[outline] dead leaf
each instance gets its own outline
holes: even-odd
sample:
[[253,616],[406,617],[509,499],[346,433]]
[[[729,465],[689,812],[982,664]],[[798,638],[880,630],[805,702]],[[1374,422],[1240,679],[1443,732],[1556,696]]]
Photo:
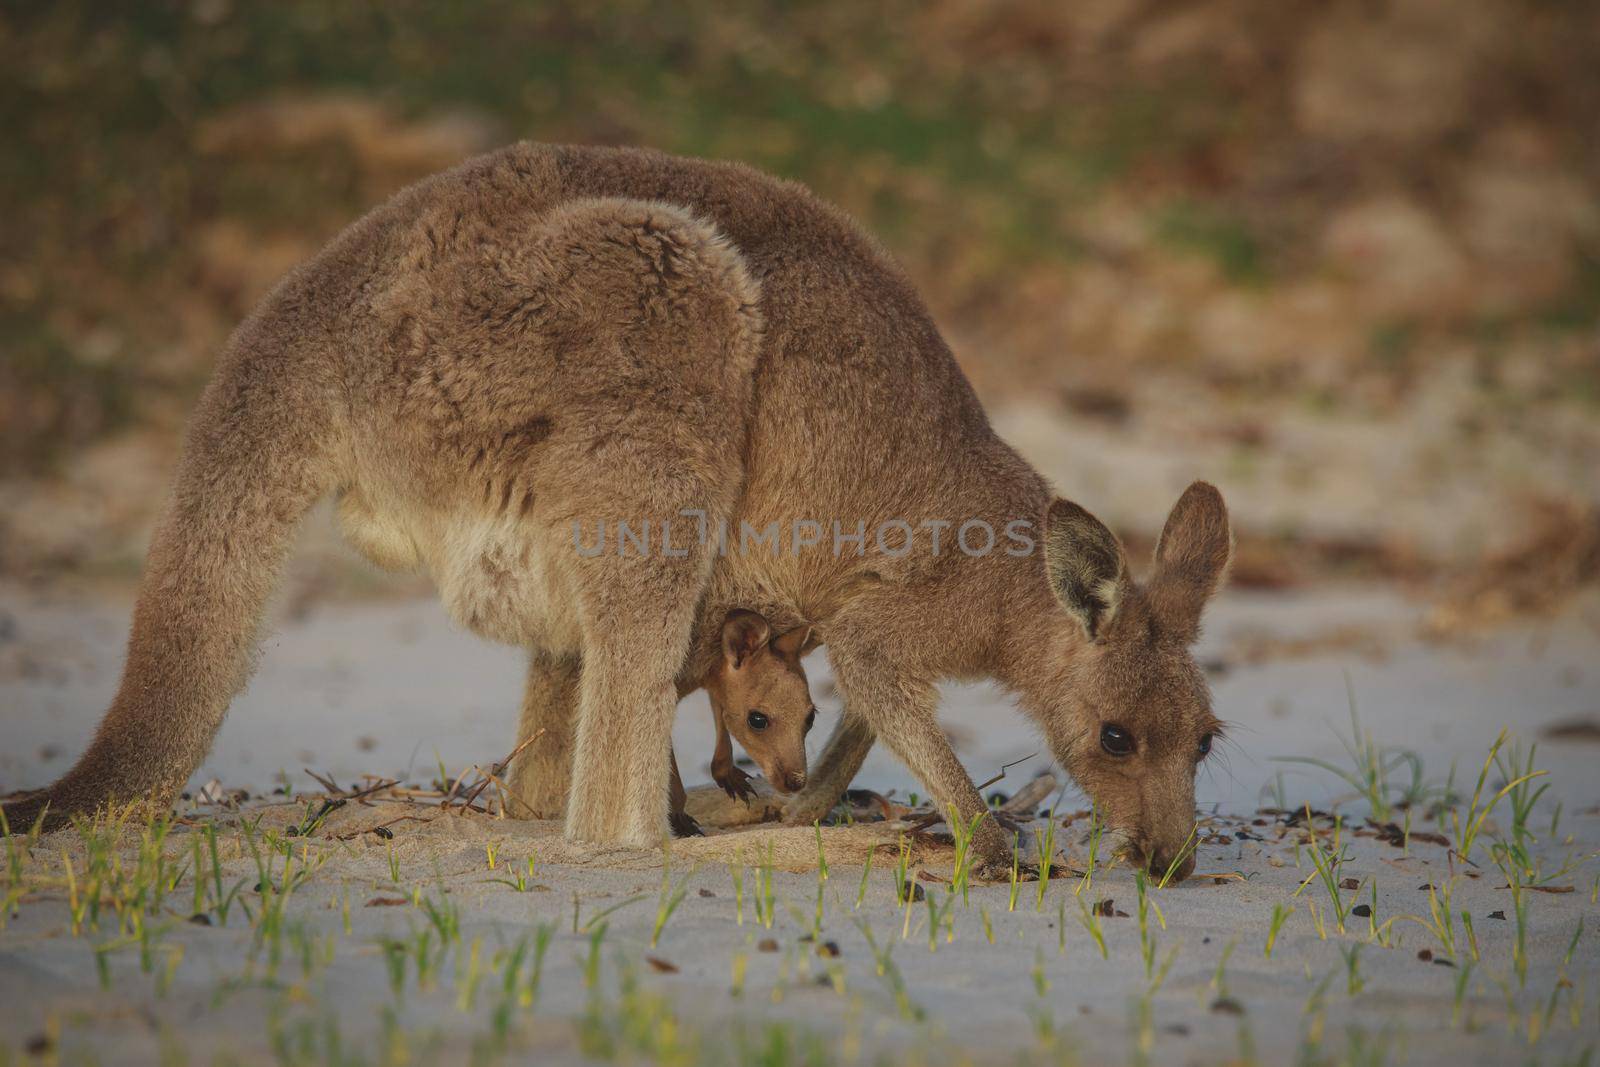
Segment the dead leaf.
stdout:
[[364,907],[384,907],[405,906],[411,902],[406,898],[400,897],[387,897],[377,896],[370,899],[365,903]]
[[1565,720],[1548,725],[1541,730],[1541,734],[1545,739],[1567,741],[1600,741],[1600,717],[1588,717]]
[[674,974],[679,973],[679,967],[669,961],[650,955],[646,955],[645,959],[652,968],[659,973],[670,974]]

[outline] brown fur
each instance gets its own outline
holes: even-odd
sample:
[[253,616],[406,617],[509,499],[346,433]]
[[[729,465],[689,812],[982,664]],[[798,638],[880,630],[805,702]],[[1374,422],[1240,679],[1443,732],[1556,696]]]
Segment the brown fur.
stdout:
[[[734,736],[762,770],[774,790],[786,796],[804,787],[806,779],[806,738],[814,724],[816,712],[801,661],[811,629],[801,626],[775,637],[767,621],[757,613],[741,609],[730,612],[722,627],[723,655],[698,684],[708,692],[717,740],[711,766],[714,781],[733,799],[748,799],[756,794],[749,775],[734,764],[732,741]],[[671,768],[670,819],[675,835],[698,834],[699,829],[685,811],[686,794],[674,755]],[[751,723],[752,714],[760,714],[763,725],[758,729]]]
[[[801,661],[811,632],[809,627],[798,627],[774,636],[767,621],[756,613],[740,610],[731,613],[723,626],[723,655],[714,669],[701,679],[712,707],[718,737],[712,764],[713,779],[731,795],[749,794],[748,777],[733,764],[731,737],[736,739],[761,768],[771,786],[781,794],[790,794],[804,787],[807,773],[806,737],[815,721],[815,710]],[[753,712],[766,718],[766,726],[758,731],[749,720]]]
[[[912,286],[886,255],[839,212],[799,187],[746,168],[639,151],[518,144],[416,185],[368,215],[282,283],[232,338],[193,420],[171,503],[151,549],[120,689],[87,753],[56,785],[7,807],[14,826],[49,804],[54,817],[137,796],[166,804],[202,758],[249,666],[258,620],[297,521],[320,495],[337,492],[350,538],[380,564],[427,569],[454,617],[481,634],[535,649],[521,730],[542,731],[512,782],[534,811],[566,810],[569,837],[649,846],[661,842],[668,804],[671,720],[682,680],[702,678],[718,654],[718,624],[734,606],[752,607],[782,629],[809,623],[828,646],[846,713],[788,817],[802,823],[825,814],[879,736],[939,800],[973,816],[984,804],[935,720],[937,681],[986,675],[1008,685],[1132,850],[1158,861],[1173,855],[1192,827],[1195,745],[1214,726],[1203,682],[1185,646],[1227,558],[1227,515],[1214,489],[1193,486],[1173,512],[1148,587],[1128,579],[1119,546],[1083,509],[1056,507],[1046,482],[997,437]],[[717,552],[686,537],[685,508],[757,529],[803,517],[872,529],[885,519],[1036,523],[1047,551],[1022,556],[883,551]],[[571,524],[673,522],[686,554],[583,557],[573,550]],[[1101,721],[1114,718],[1140,739],[1136,755],[1115,761],[1094,743]],[[1010,850],[991,822],[976,840],[984,860],[1000,865]]]

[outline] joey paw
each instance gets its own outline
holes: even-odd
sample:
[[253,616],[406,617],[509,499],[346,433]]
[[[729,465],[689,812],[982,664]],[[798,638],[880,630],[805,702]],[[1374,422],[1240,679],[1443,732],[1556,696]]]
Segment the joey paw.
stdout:
[[721,772],[713,771],[714,780],[732,799],[748,801],[756,796],[756,791],[751,784],[751,776],[736,766],[732,766]]
[[704,832],[696,820],[685,812],[672,812],[669,816],[669,821],[674,837],[680,838],[701,836],[705,836]]

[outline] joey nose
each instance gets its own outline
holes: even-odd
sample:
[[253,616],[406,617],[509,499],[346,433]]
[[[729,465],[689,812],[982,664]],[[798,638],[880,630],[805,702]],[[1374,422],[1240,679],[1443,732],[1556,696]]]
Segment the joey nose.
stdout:
[[806,772],[789,771],[782,776],[782,784],[784,793],[792,793],[797,792],[804,788],[807,780]]

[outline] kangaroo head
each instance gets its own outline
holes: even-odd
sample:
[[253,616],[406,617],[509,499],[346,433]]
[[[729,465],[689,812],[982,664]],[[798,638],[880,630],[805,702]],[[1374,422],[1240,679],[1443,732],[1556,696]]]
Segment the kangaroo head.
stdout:
[[805,785],[807,774],[806,738],[817,716],[801,661],[811,629],[803,626],[774,637],[766,619],[753,611],[735,610],[725,619],[722,635],[723,657],[704,684],[722,724],[756,762],[773,788],[783,794],[795,793]]
[[1046,571],[1052,594],[1082,637],[1046,654],[1056,658],[1040,709],[1052,753],[1094,801],[1110,837],[1125,856],[1161,876],[1186,877],[1194,866],[1195,775],[1223,726],[1212,712],[1208,686],[1189,649],[1198,635],[1201,611],[1222,580],[1233,547],[1227,512],[1219,491],[1198,481],[1188,488],[1169,515],[1156,547],[1152,573],[1142,587],[1129,579],[1123,547],[1102,523],[1076,504],[1058,499],[1050,507],[1045,538]]

